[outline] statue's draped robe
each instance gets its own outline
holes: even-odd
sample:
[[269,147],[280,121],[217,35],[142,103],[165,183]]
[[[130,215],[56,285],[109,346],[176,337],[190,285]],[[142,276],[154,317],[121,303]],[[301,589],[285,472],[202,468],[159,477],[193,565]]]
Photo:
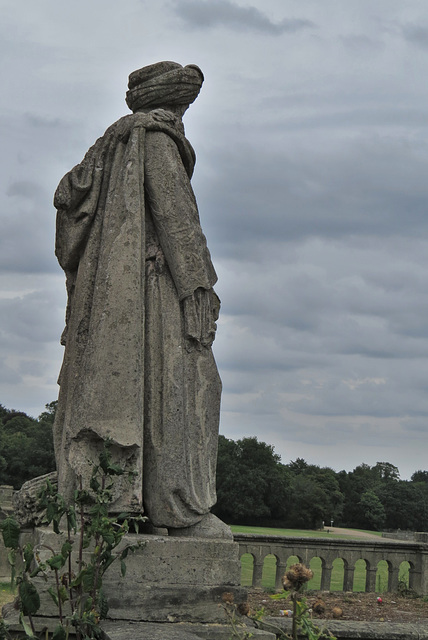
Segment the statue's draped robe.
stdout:
[[158,109],[147,114],[139,113],[124,117],[109,128],[88,152],[83,161],[62,178],[55,195],[55,205],[58,210],[56,255],[67,276],[68,302],[64,335],[65,353],[59,381],[60,391],[54,436],[60,491],[70,498],[81,477],[85,487],[105,441],[111,439],[114,460],[135,474],[121,476],[116,486],[112,510],[148,514],[155,526],[182,527],[197,523],[215,502],[215,474],[221,385],[207,334],[214,335],[218,301],[212,289],[216,276],[200,225],[196,203],[190,183],[195,156],[180,123],[169,113]]

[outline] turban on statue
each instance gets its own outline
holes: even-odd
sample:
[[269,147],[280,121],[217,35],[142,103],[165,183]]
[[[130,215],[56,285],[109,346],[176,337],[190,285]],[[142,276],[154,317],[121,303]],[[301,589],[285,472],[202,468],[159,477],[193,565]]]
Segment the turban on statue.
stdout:
[[130,73],[128,85],[129,89],[126,95],[126,102],[130,109],[135,112],[141,109],[151,109],[168,106],[191,105],[198,95],[204,79],[202,72],[196,65],[188,65],[184,67],[177,63],[165,61],[147,66]]

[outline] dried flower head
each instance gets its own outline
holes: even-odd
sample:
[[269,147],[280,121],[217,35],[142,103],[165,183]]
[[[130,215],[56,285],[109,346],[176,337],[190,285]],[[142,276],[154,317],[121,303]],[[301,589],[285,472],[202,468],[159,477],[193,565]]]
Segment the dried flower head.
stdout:
[[234,594],[230,592],[224,592],[221,597],[222,597],[222,601],[225,603],[233,604],[234,600]]
[[323,615],[324,614],[326,609],[326,605],[324,601],[320,598],[317,598],[317,599],[312,608],[315,613],[319,615]]
[[239,604],[238,603],[237,609],[238,613],[243,616],[247,616],[249,614],[250,610],[250,608],[248,602],[243,602]]
[[293,590],[297,591],[307,582],[312,579],[313,573],[311,570],[301,563],[298,563],[291,566],[283,578],[283,583],[284,589],[288,591]]

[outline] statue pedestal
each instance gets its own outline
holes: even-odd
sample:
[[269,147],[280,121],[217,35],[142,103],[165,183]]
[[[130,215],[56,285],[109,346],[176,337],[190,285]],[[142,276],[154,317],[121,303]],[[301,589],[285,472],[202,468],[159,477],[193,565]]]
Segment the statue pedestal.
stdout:
[[109,606],[109,618],[117,620],[137,620],[165,622],[225,622],[225,616],[221,603],[221,597],[224,592],[234,593],[235,602],[246,601],[246,590],[240,587],[240,567],[237,543],[231,541],[139,535],[126,537],[126,544],[140,542],[144,545],[134,553],[129,555],[127,561],[127,569],[125,577],[121,577],[119,564],[113,565],[105,575],[103,582]]
[[[119,562],[114,562],[104,575],[103,586],[109,605],[108,617],[101,624],[106,640],[222,640],[229,640],[231,632],[222,604],[222,594],[226,592],[233,594],[235,603],[246,601],[246,589],[240,587],[240,568],[238,544],[230,540],[224,540],[146,535],[126,535],[118,550],[127,545],[141,543],[140,547],[134,553],[130,552],[126,561],[126,575],[122,577]],[[48,585],[37,576],[34,580],[41,597],[41,608],[33,619],[36,629],[47,628],[52,632],[57,624],[58,611],[47,591]],[[38,527],[26,533],[38,547],[41,561],[52,555],[43,545],[47,545],[55,550],[60,549],[63,540],[49,528]],[[17,612],[11,604],[5,606],[3,613],[11,631],[21,632]],[[242,627],[243,633],[246,629],[255,640],[275,640],[274,634],[254,627],[247,619],[241,619],[250,626]]]
[[[122,541],[118,551],[127,545],[141,545],[134,553],[130,552],[126,561],[126,575],[122,577],[119,560],[112,564],[103,577],[103,587],[109,606],[108,618],[114,620],[163,622],[188,622],[225,623],[225,613],[221,605],[223,592],[233,593],[235,603],[246,601],[246,589],[240,587],[239,545],[231,540],[219,540],[199,538],[128,534]],[[55,549],[60,548],[60,539],[50,528],[35,528],[34,545],[47,545]],[[57,610],[47,590],[46,584],[40,579],[37,586],[41,596],[42,604],[38,616],[57,616]],[[41,548],[42,560],[46,552]]]

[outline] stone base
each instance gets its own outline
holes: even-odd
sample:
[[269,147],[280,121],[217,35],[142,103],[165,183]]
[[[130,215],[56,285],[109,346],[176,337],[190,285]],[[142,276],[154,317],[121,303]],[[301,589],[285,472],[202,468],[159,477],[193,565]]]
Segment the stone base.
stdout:
[[[123,538],[119,550],[129,544],[141,544],[140,548],[129,554],[126,563],[126,576],[122,577],[119,562],[115,562],[104,575],[103,586],[109,605],[108,618],[114,620],[158,622],[186,622],[225,623],[225,617],[221,597],[224,592],[233,593],[235,603],[246,601],[246,590],[240,586],[239,545],[231,540],[215,540],[209,539],[129,534]],[[48,528],[36,528],[35,533],[35,544],[49,546],[56,550],[60,548],[61,539]],[[42,595],[41,616],[55,616],[58,612],[48,593],[46,583],[39,579],[37,586]]]
[[[147,623],[121,623],[115,622],[102,625],[106,640],[217,640],[230,640],[232,632],[231,626],[216,624],[180,623],[175,624]],[[254,640],[276,640],[276,635],[261,629],[257,629],[252,626],[238,627],[241,632],[247,631],[250,637]]]
[[[230,625],[218,624],[186,623],[127,622],[102,621],[101,626],[105,640],[230,640],[232,631]],[[242,634],[246,631],[253,640],[276,640],[276,635],[268,631],[256,628],[247,620],[245,626],[238,627]],[[5,618],[9,631],[14,638],[22,635],[22,628],[19,623],[17,611]],[[36,632],[40,633],[42,629],[52,633],[58,623],[51,618],[39,618],[35,619]],[[72,640],[76,637],[71,632],[69,638]]]

